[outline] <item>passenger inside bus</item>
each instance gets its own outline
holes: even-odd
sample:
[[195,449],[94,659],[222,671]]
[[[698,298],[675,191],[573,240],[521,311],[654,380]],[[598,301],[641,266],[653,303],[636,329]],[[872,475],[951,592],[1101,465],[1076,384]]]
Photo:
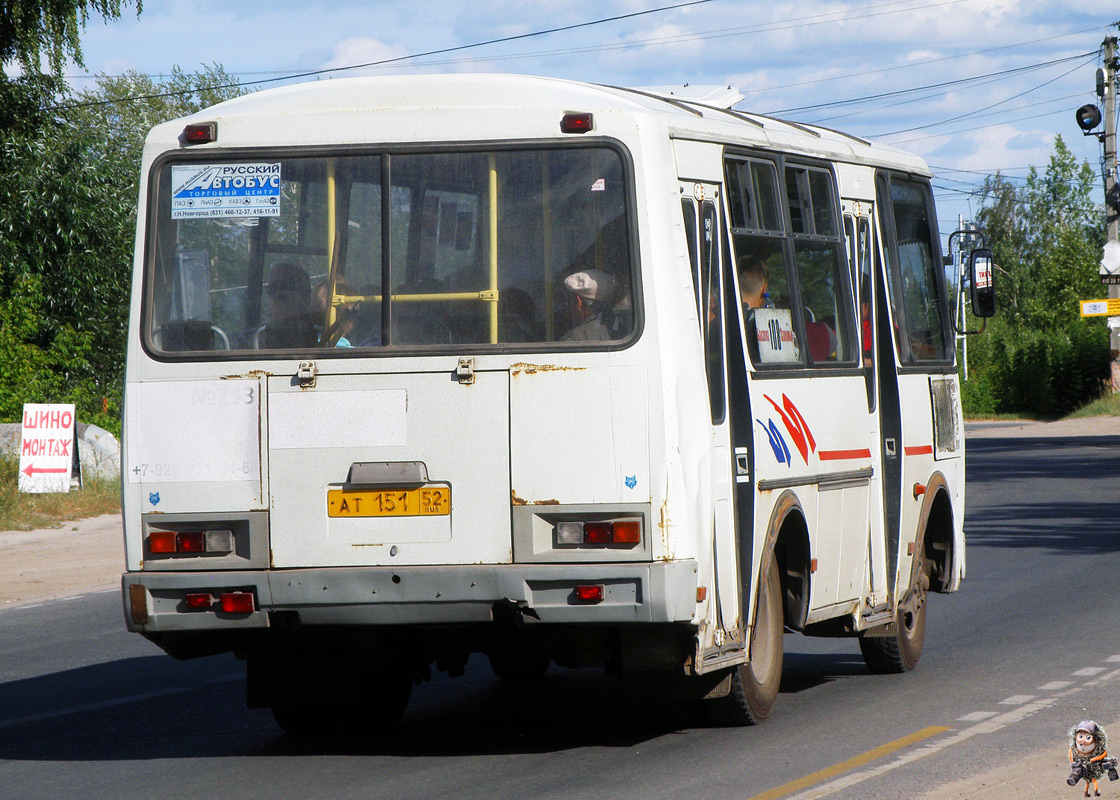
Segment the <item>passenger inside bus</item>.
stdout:
[[252,336],[251,346],[255,349],[269,349],[310,347],[317,343],[318,335],[312,314],[310,277],[304,269],[294,263],[282,262],[272,266],[266,287],[266,295],[268,299],[269,317],[267,324],[257,329]]
[[570,292],[574,299],[577,324],[561,337],[561,341],[602,341],[622,338],[628,334],[632,326],[632,306],[629,294],[618,280],[608,273],[595,269],[589,269],[568,275],[563,282],[565,289]]
[[[333,322],[330,317],[329,310],[331,304],[329,280],[323,280],[316,285],[312,295],[312,315],[323,324],[323,331],[320,341],[321,346],[352,347],[353,343],[349,338],[354,328],[357,303],[344,303],[335,306]],[[357,294],[354,288],[343,282],[338,282],[335,286],[335,294],[345,296],[353,296]]]
[[769,302],[769,269],[764,259],[759,256],[751,255],[740,258],[738,266],[739,284],[741,301],[744,307],[744,318],[748,321],[752,319],[754,309],[766,306]]
[[868,368],[873,365],[872,337],[872,326],[870,313],[871,295],[870,281],[866,277],[861,281],[860,290],[860,313],[861,345],[863,365]]

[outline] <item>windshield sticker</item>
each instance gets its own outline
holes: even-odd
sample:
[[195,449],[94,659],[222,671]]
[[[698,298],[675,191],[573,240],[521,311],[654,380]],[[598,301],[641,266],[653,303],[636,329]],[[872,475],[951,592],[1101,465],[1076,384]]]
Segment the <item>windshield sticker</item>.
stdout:
[[280,217],[281,163],[250,163],[206,165],[171,165],[171,219],[247,217]]

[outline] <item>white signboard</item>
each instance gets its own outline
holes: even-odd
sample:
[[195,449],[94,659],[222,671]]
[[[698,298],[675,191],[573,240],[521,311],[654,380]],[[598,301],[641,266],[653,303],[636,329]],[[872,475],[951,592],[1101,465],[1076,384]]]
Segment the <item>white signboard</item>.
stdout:
[[71,404],[25,404],[23,409],[18,486],[20,492],[34,493],[69,492],[75,449],[75,406]]
[[238,217],[280,217],[281,163],[232,163],[205,165],[172,165],[171,219]]
[[407,396],[404,388],[374,391],[271,392],[269,399],[269,449],[342,448],[401,446],[407,444],[406,410]]
[[1108,283],[1120,276],[1120,242],[1113,240],[1109,240],[1104,246],[1102,257],[1100,264],[1100,273],[1102,280],[1108,279]]
[[992,261],[988,258],[976,258],[975,281],[976,289],[990,289],[992,285]]
[[260,383],[255,380],[212,380],[208,381],[180,381],[131,384],[126,388],[127,438],[127,479],[129,483],[235,482],[260,480],[259,430],[260,420]]
[[753,312],[753,320],[756,330],[760,361],[767,363],[793,363],[798,361],[799,353],[792,325],[791,313],[789,309],[756,308]]

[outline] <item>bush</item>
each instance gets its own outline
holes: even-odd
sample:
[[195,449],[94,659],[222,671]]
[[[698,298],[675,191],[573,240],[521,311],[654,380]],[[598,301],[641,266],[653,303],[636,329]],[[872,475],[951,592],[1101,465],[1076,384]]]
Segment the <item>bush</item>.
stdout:
[[969,342],[969,381],[962,381],[962,401],[966,414],[973,416],[1016,414],[1052,419],[1063,416],[1100,396],[1102,386],[1110,377],[1108,329],[1097,320],[1084,320],[1062,331],[1040,332],[996,319],[985,334]]

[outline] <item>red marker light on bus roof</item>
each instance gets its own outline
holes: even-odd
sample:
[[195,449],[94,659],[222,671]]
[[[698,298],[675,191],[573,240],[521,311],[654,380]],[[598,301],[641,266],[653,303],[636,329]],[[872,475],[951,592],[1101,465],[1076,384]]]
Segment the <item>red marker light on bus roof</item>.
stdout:
[[181,138],[183,145],[189,145],[211,143],[216,141],[216,122],[200,123],[188,124],[184,129]]
[[592,130],[594,126],[593,121],[593,115],[590,113],[568,113],[563,115],[560,126],[563,133],[586,133]]

